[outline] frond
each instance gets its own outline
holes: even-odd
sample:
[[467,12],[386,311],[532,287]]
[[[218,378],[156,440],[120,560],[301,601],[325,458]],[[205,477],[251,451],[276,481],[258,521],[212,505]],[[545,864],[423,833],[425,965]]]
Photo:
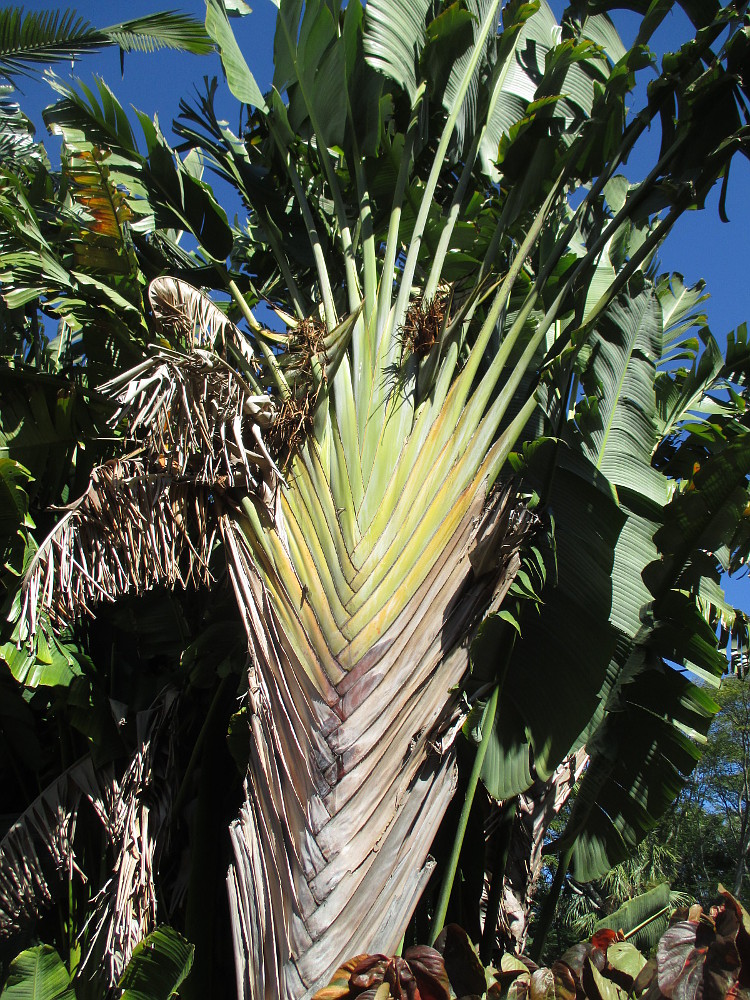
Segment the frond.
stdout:
[[99,877],[99,872],[83,872],[77,865],[73,841],[81,803],[88,801],[103,833],[106,853],[113,858],[109,875],[94,900],[93,927],[78,975],[105,981],[107,988],[115,986],[136,945],[154,928],[156,919],[156,897],[154,881],[154,860],[157,838],[168,813],[169,802],[162,801],[166,784],[160,781],[160,798],[149,794],[155,768],[156,751],[169,729],[176,701],[168,691],[151,710],[138,715],[139,745],[119,781],[110,768],[98,768],[89,756],[77,762],[47,787],[17,820],[0,842],[0,940],[23,931],[53,903],[62,886],[77,875],[88,882]]
[[8,7],[0,11],[0,73],[10,77],[20,74],[28,75],[31,68],[37,65],[69,60],[100,47],[101,38],[93,27],[72,9],[31,12],[24,13],[23,8]]
[[[209,565],[220,512],[238,505],[241,497],[251,496],[271,512],[282,477],[263,440],[262,432],[276,417],[271,397],[256,393],[220,356],[198,349],[186,355],[161,348],[143,363],[101,387],[101,392],[118,404],[110,422],[137,451],[94,468],[88,490],[64,511],[55,527],[39,548],[26,573],[21,594],[20,641],[34,635],[44,613],[60,628],[102,600],[113,601],[127,593],[139,593],[158,585],[208,584],[213,578]],[[156,321],[188,333],[190,341],[211,344],[219,333],[228,341],[234,328],[212,304],[188,285],[161,281],[152,291]]]
[[125,51],[152,51],[159,48],[170,48],[202,54],[212,51],[213,45],[200,23],[187,16],[174,12],[158,13],[135,19],[103,29],[96,29],[72,9],[24,12],[23,8],[9,7],[0,11],[0,73],[10,78],[17,75],[31,75],[34,67],[78,58],[82,55],[115,44]]
[[66,143],[63,152],[63,176],[69,187],[77,225],[72,229],[71,240],[76,268],[106,274],[129,274],[134,267],[129,253],[131,246],[126,227],[134,216],[125,193],[111,178],[108,165],[109,153],[82,141],[76,144]]
[[120,781],[111,783],[107,790],[106,814],[102,817],[114,858],[110,875],[93,900],[92,930],[87,951],[82,960],[79,975],[104,981],[109,990],[117,984],[136,947],[156,925],[157,901],[155,881],[157,838],[169,811],[169,802],[162,801],[166,783],[159,781],[160,795],[155,795],[152,790],[157,745],[168,735],[176,701],[173,694],[168,693],[149,713],[144,713],[139,721],[145,724],[140,743]]
[[214,302],[187,282],[168,276],[163,276],[153,280],[149,286],[149,298],[155,322],[159,330],[184,345],[189,352],[195,349],[211,350],[217,345],[217,349],[224,349],[227,343],[234,343],[249,361],[253,358],[252,348],[247,339]]
[[86,758],[71,767],[45,789],[13,824],[0,842],[0,938],[7,938],[21,931],[53,902],[58,885],[50,883],[50,863],[59,883],[81,873],[77,866],[73,846],[75,823],[81,799],[88,798],[92,803],[101,801],[101,774],[98,775],[90,758]]
[[13,96],[14,88],[7,86],[0,86],[0,161],[6,169],[10,167],[17,168],[23,164],[44,162],[46,158],[43,146],[34,139],[34,126],[23,112]]
[[92,613],[93,605],[101,600],[113,601],[127,593],[140,593],[159,584],[187,584],[189,579],[204,585],[210,581],[209,558],[214,538],[208,524],[208,489],[196,489],[192,484],[176,483],[168,473],[149,472],[142,459],[122,459],[95,468],[85,494],[69,507],[35,554],[24,580],[21,599],[20,638],[34,635],[45,611],[55,626],[61,629],[84,612]]
[[178,11],[166,11],[145,15],[100,30],[101,34],[125,51],[132,52],[150,52],[162,49],[169,49],[187,52],[198,55],[207,54],[214,50],[214,44],[207,34],[202,23]]
[[269,396],[256,394],[241,377],[217,356],[202,352],[186,356],[161,348],[139,366],[103,386],[101,392],[117,401],[118,407],[111,421],[114,427],[123,426],[128,441],[141,443],[148,451],[150,471],[158,474],[160,470],[175,478],[199,484],[213,484],[222,489],[238,487],[271,501],[273,488],[281,475],[263,443],[262,433],[274,420],[276,407]]

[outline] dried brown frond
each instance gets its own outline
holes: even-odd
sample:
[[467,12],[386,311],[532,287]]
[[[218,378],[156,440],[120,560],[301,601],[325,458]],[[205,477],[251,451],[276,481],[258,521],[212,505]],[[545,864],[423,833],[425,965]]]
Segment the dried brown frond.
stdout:
[[154,858],[155,846],[154,831],[149,829],[149,809],[146,796],[151,760],[151,744],[147,741],[134,755],[120,783],[112,782],[105,824],[114,855],[113,872],[94,900],[96,922],[90,946],[81,966],[83,972],[96,955],[94,974],[100,977],[103,972],[107,986],[112,988],[117,983],[136,945],[156,926],[156,897],[154,879]]
[[160,332],[182,344],[189,350],[220,348],[230,341],[240,348],[248,360],[253,356],[252,348],[247,340],[213,301],[185,281],[167,276],[163,276],[153,280],[149,286],[149,297],[156,326]]
[[140,593],[159,584],[186,586],[190,580],[205,585],[212,579],[208,564],[216,532],[209,488],[173,480],[171,476],[152,474],[140,458],[111,461],[94,469],[89,487],[80,499],[72,504],[38,550],[26,574],[21,593],[20,636],[34,635],[45,611],[55,627],[63,627],[100,600],[113,601],[127,593]]
[[450,288],[442,287],[431,300],[427,301],[420,297],[410,304],[400,331],[402,343],[402,352],[415,355],[420,359],[426,357],[437,342],[444,325],[451,298]]
[[144,444],[153,463],[150,471],[162,472],[198,483],[214,484],[223,478],[230,486],[238,485],[256,494],[264,482],[273,492],[279,472],[265,448],[261,431],[273,422],[276,405],[269,395],[256,395],[232,368],[215,356],[202,353],[187,356],[161,349],[145,362],[102,387],[102,392],[120,403],[111,420],[113,426],[127,425],[127,436],[130,441]]
[[138,447],[134,454],[96,467],[85,494],[64,510],[61,519],[39,549],[26,574],[21,593],[20,638],[32,637],[47,613],[54,628],[63,627],[101,599],[113,601],[127,593],[140,593],[157,585],[207,584],[212,578],[208,565],[216,533],[216,513],[226,492],[236,488],[272,511],[282,475],[264,443],[262,431],[274,420],[275,404],[269,395],[256,395],[240,375],[219,357],[197,349],[191,356],[161,349],[135,368],[101,387],[101,392],[118,403],[111,424],[125,429],[127,442]]
[[[113,863],[109,877],[94,899],[93,931],[78,973],[103,981],[108,991],[116,985],[136,946],[156,926],[157,904],[155,882],[157,840],[169,811],[169,802],[160,802],[160,796],[154,794],[154,785],[159,778],[158,751],[170,738],[176,702],[174,692],[166,692],[165,696],[149,711],[138,716],[139,744],[120,782],[112,781],[106,789],[102,819],[112,851]],[[158,782],[163,795],[164,781]]]
[[[170,799],[164,802],[163,751],[170,748],[176,698],[167,690],[152,709],[137,716],[138,745],[120,781],[110,767],[98,768],[89,757],[80,760],[49,785],[31,804],[0,841],[0,940],[28,930],[75,875],[89,882],[100,877],[99,861],[93,871],[83,872],[77,864],[74,849],[75,830],[81,804],[87,800],[104,836],[105,855],[112,860],[109,874],[94,899],[95,906],[87,951],[79,970],[109,991],[117,982],[135,947],[156,924],[156,900],[154,873],[157,841],[169,811]],[[156,781],[161,795],[152,793]]]
[[[89,757],[70,767],[40,794],[10,828],[0,843],[0,939],[8,938],[28,927],[53,901],[59,883],[81,873],[76,863],[73,842],[76,819],[82,797],[93,801],[100,798],[98,776]],[[58,877],[52,885],[50,877],[53,872]]]
[[[287,466],[292,456],[312,431],[314,414],[321,386],[325,381],[326,350],[325,343],[325,325],[319,321],[309,318],[300,323],[291,336],[288,356],[287,369],[293,394],[281,403],[272,425],[267,431],[265,437],[269,450],[282,468]],[[312,377],[312,366],[314,357],[320,367],[323,380],[316,385]]]

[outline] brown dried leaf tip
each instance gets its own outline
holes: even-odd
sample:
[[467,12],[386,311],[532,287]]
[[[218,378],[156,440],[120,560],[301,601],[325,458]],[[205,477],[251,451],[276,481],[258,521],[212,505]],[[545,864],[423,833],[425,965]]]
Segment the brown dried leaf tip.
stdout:
[[404,323],[400,330],[402,342],[402,357],[404,353],[416,355],[420,359],[426,357],[439,338],[450,305],[451,291],[448,286],[442,286],[431,300],[427,301],[421,296],[411,303],[407,311]]
[[[326,367],[325,327],[322,322],[309,318],[302,321],[291,334],[284,372],[293,394],[280,403],[273,424],[264,434],[269,450],[282,468],[288,466],[292,456],[312,432],[314,413],[321,387],[326,381]],[[315,379],[314,369],[319,369],[320,377]]]

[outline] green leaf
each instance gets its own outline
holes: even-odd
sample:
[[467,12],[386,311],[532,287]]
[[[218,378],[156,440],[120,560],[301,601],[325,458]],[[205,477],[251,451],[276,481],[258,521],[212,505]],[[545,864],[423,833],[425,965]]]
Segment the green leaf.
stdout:
[[622,932],[627,935],[648,921],[633,937],[632,944],[622,943],[617,952],[612,952],[613,944],[608,951],[608,960],[617,968],[631,976],[634,980],[646,962],[638,949],[649,952],[655,945],[668,925],[667,912],[670,902],[670,887],[668,883],[662,884],[627,901],[614,912],[596,923],[594,930],[609,929]]
[[217,44],[230,90],[237,99],[266,113],[268,109],[262,94],[243,56],[228,20],[227,13],[222,0],[206,0],[206,30]]
[[122,989],[121,1000],[169,1000],[189,974],[193,962],[194,946],[169,926],[164,926],[156,929],[137,945],[118,985]]
[[0,72],[6,76],[29,75],[35,66],[73,60],[88,52],[95,52],[104,47],[115,45],[126,51],[150,51],[163,47],[203,54],[210,52],[212,47],[201,25],[186,15],[173,12],[151,14],[102,29],[96,29],[72,9],[31,12],[24,13],[23,8],[7,7],[0,11]]
[[210,54],[213,50],[213,46],[202,25],[188,15],[175,11],[166,11],[149,14],[114,25],[100,29],[100,33],[111,43],[128,52],[142,52],[146,53],[162,49],[168,49],[187,52],[198,55]]
[[124,185],[130,195],[129,206],[142,217],[139,228],[145,230],[156,228],[173,229],[190,232],[214,260],[224,260],[231,250],[233,237],[225,213],[209,186],[193,175],[169,146],[157,125],[142,113],[136,112],[146,140],[147,156],[139,152],[127,114],[103,80],[96,80],[96,93],[78,81],[78,90],[55,79],[52,84],[64,98],[44,111],[45,122],[53,133],[64,135],[66,142],[75,144],[85,140],[114,152],[108,162],[113,180]]
[[70,985],[70,976],[56,951],[48,945],[39,945],[23,952],[11,962],[8,976],[0,1000],[75,1000],[75,995]]
[[19,525],[28,526],[34,526],[29,516],[29,502],[26,490],[31,477],[27,469],[21,464],[6,457],[0,456],[0,536],[9,536]]
[[[696,745],[668,718],[662,718],[633,704],[619,711],[610,711],[591,745],[591,762],[581,781],[567,829],[555,846],[560,851],[573,844],[573,872],[576,879],[586,881],[599,877],[627,857],[648,832],[654,828],[659,818],[674,800],[700,755]],[[647,672],[639,675],[636,685],[648,685],[651,675]],[[627,697],[627,687],[622,696]]]
[[[625,974],[635,980],[646,964],[646,960],[637,947],[628,941],[612,943],[607,950],[607,960],[617,971]],[[666,913],[662,914],[664,919],[661,930],[665,929],[667,924]],[[659,927],[659,921],[654,921],[655,926]]]
[[242,17],[252,13],[252,8],[243,0],[226,0],[224,5],[228,15],[231,17]]
[[626,1000],[627,994],[624,989],[600,972],[589,958],[585,960],[582,981],[586,996],[591,997],[597,997],[601,1000]]
[[588,339],[592,349],[589,363],[580,379],[586,395],[598,398],[598,425],[589,422],[584,440],[583,450],[600,471],[619,489],[626,488],[661,505],[666,501],[666,487],[662,477],[651,468],[651,455],[657,441],[655,392],[656,359],[661,356],[662,312],[659,301],[649,285],[636,289],[635,278],[628,295],[622,294],[611,305]]
[[[501,696],[494,735],[499,746],[488,749],[483,775],[493,795],[502,798],[525,791],[529,766],[529,746],[533,751],[533,763],[540,775],[548,776],[578,744],[599,715],[611,657],[614,653],[616,634],[610,622],[612,603],[612,567],[615,549],[625,518],[616,502],[611,487],[589,462],[574,453],[566,445],[547,439],[525,448],[527,481],[536,488],[549,480],[551,464],[555,466],[549,503],[555,517],[554,555],[548,551],[547,562],[558,566],[557,579],[551,575],[542,591],[540,612],[527,605],[520,623],[523,638],[516,643]],[[474,667],[480,678],[488,676],[488,664],[499,655],[497,642],[471,648]],[[580,511],[587,511],[585,526]]]
[[[483,23],[492,6],[492,0],[468,0],[465,7],[457,3],[451,4],[427,26],[427,42],[421,60],[430,84],[431,100],[441,100],[446,112],[451,113],[458,100],[462,81],[472,55]],[[480,82],[486,75],[495,53],[497,34],[496,27],[483,39],[484,56],[476,65],[456,122],[456,143],[461,154],[476,135],[480,108],[481,89]],[[496,16],[499,22],[500,14],[499,9]]]
[[69,389],[57,379],[28,372],[26,379],[19,370],[5,369],[0,377],[1,394],[0,405],[0,460],[19,463],[33,478],[27,488],[32,499],[42,503],[59,503],[64,484],[69,481],[78,443],[92,430],[94,410],[72,385]]
[[557,23],[546,1],[542,0],[541,4],[528,3],[516,5],[511,21],[505,21],[500,49],[493,72],[485,132],[480,145],[480,159],[484,172],[495,181],[500,177],[496,167],[500,142],[524,116],[530,103],[534,100],[539,80],[543,74],[545,55],[554,41]]
[[322,0],[291,0],[283,4],[279,12],[274,42],[274,85],[280,93],[286,91],[288,98],[288,120],[295,133],[306,135],[313,131],[319,142],[329,146],[344,145],[347,112],[346,57],[345,46],[329,6]]
[[30,649],[25,643],[18,647],[14,640],[0,646],[0,660],[5,661],[14,677],[19,682],[29,688],[44,687],[66,687],[82,674],[82,667],[70,649],[50,635],[48,641],[40,627]]
[[0,72],[11,77],[18,74],[29,75],[31,68],[38,65],[73,59],[86,52],[97,50],[105,39],[72,9],[24,13],[22,8],[6,7],[0,13]]
[[412,104],[416,95],[418,81],[417,74],[417,61],[426,41],[425,20],[430,7],[430,0],[369,0],[365,9],[364,52],[368,63],[398,85],[408,96]]

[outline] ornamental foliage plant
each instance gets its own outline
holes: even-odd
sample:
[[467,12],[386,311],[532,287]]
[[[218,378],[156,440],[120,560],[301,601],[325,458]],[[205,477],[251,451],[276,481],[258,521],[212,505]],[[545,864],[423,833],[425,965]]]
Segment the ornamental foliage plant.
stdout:
[[[407,950],[402,956],[360,955],[339,967],[330,983],[315,995],[315,1000],[353,1000],[359,998],[443,1000],[472,996],[494,1000],[534,1000],[537,996],[558,1000],[697,1000],[701,997],[742,999],[748,996],[750,949],[747,911],[720,885],[716,903],[706,910],[697,904],[674,917],[668,929],[652,938],[654,955],[649,959],[632,941],[632,931],[600,929],[588,940],[572,946],[548,967],[507,954],[495,965],[484,967],[464,930],[450,923],[439,936],[435,948],[417,947]],[[653,915],[640,924],[645,932]]]
[[[683,0],[695,36],[657,63],[647,44],[672,2],[638,3],[638,38],[626,49],[607,14],[617,2],[574,2],[558,23],[546,1],[280,0],[274,44],[274,85],[261,93],[228,18],[243,5],[209,0],[199,46],[214,47],[242,115],[236,134],[216,110],[217,81],[180,106],[175,147],[145,114],[131,119],[108,86],[50,78],[56,97],[43,116],[63,147],[55,169],[9,90],[3,95],[0,185],[1,466],[5,604],[2,662],[3,769],[12,820],[0,845],[0,933],[7,962],[35,939],[57,951],[79,997],[110,995],[134,961],[172,952],[181,996],[311,997],[352,954],[395,952],[405,932],[436,938],[453,906],[487,951],[524,951],[542,848],[558,853],[557,878],[537,919],[533,948],[540,950],[564,878],[595,879],[629,854],[673,801],[694,764],[716,706],[708,692],[727,665],[716,636],[744,643],[744,622],[723,599],[721,575],[743,565],[748,547],[747,333],[743,326],[720,348],[700,311],[704,289],[658,271],[658,247],[684,211],[698,207],[747,147],[745,81],[750,57],[747,3]],[[2,12],[0,66],[12,78],[47,33],[59,53],[83,51],[75,34],[124,45],[131,35]],[[647,130],[661,129],[660,152],[644,180],[628,182],[627,158]],[[641,108],[625,112],[637,79],[657,67]],[[245,209],[231,225],[221,202],[229,184]],[[565,826],[554,839],[549,824],[567,803]]]

